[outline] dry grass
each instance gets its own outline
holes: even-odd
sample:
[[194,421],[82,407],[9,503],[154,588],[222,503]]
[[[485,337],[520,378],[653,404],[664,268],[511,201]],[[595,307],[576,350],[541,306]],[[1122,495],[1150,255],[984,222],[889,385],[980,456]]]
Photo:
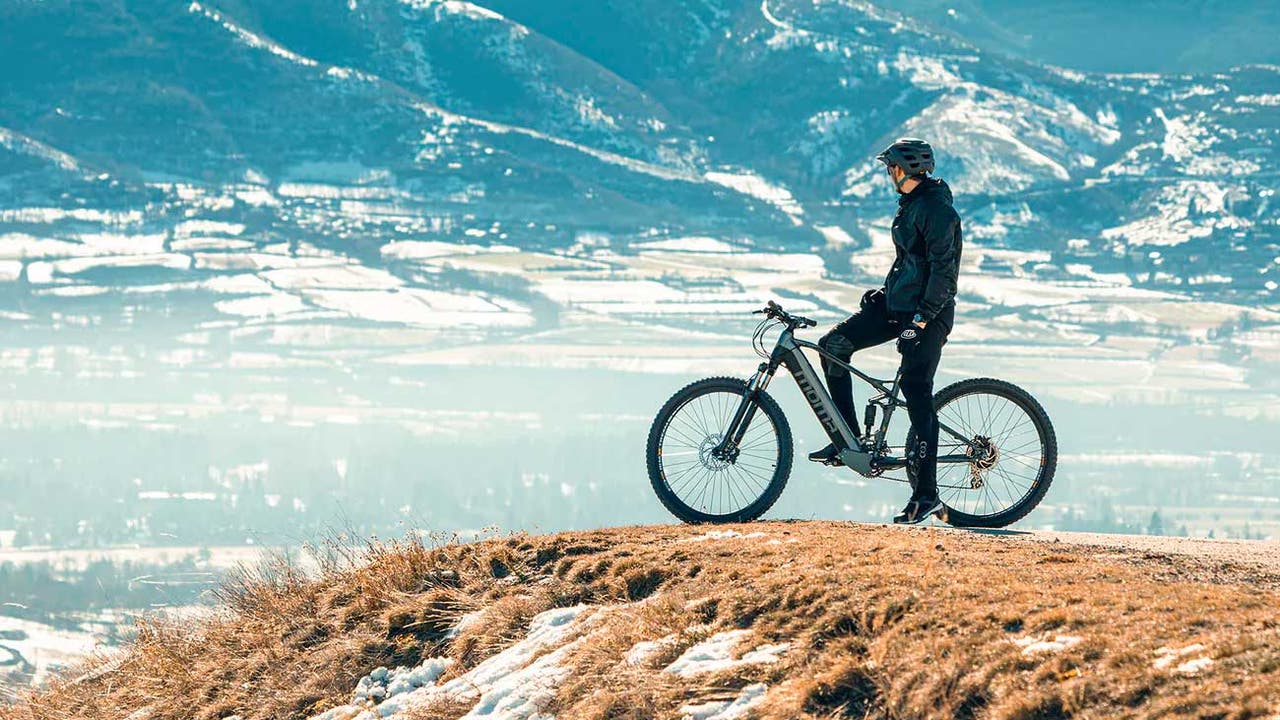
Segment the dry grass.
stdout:
[[[755,715],[767,718],[989,718],[1005,720],[1075,717],[1271,718],[1280,710],[1280,591],[1230,567],[1186,564],[1139,553],[1099,556],[1090,548],[1053,546],[1009,537],[822,523],[766,523],[738,530],[768,533],[767,537],[690,542],[707,528],[660,527],[503,538],[470,545],[387,544],[325,563],[319,579],[307,579],[281,564],[264,573],[245,573],[222,591],[227,613],[193,627],[145,624],[122,664],[88,679],[60,681],[19,706],[0,709],[4,719],[123,718],[144,706],[153,709],[149,719],[300,718],[346,701],[359,677],[378,666],[412,665],[429,656],[453,656],[455,676],[523,636],[530,618],[542,610],[584,603],[604,606],[566,661],[571,671],[548,710],[563,718],[676,718],[681,704],[733,697],[744,685],[764,681],[771,690]],[[686,648],[717,631],[749,628],[753,643],[790,642],[781,661],[683,679],[661,669]],[[1194,676],[1153,667],[1156,648],[1203,644],[1214,665]],[[1080,637],[1078,645],[1025,655],[1013,638]],[[623,661],[635,643],[671,636],[672,642],[640,664]],[[422,720],[460,716],[465,703],[419,710]],[[463,613],[487,609],[450,641],[444,634]]]

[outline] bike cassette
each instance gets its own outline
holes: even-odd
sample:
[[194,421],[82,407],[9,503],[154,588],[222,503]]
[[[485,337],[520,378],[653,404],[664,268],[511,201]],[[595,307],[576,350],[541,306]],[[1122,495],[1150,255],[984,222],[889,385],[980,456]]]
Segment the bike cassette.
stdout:
[[999,450],[987,436],[975,436],[971,444],[965,448],[965,455],[971,460],[969,461],[971,489],[981,489],[985,485],[984,475],[996,465],[999,459]]

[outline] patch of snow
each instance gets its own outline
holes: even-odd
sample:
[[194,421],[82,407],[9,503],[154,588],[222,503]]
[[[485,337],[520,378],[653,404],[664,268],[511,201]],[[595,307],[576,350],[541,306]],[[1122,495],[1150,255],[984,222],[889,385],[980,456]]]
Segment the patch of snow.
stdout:
[[838,226],[829,226],[815,225],[814,229],[821,233],[827,241],[829,246],[840,246],[853,244],[854,240],[847,231]]
[[218,234],[236,236],[242,235],[246,227],[243,223],[236,223],[203,219],[194,219],[181,222],[174,226],[172,234],[176,237],[190,237],[196,235],[203,235]]
[[1240,95],[1235,98],[1235,102],[1239,104],[1250,104],[1274,107],[1280,107],[1280,94],[1257,94],[1255,95]]
[[1039,637],[1031,636],[1013,639],[1012,643],[1021,648],[1022,655],[1032,655],[1040,653],[1046,653],[1059,652],[1078,645],[1083,639],[1077,636],[1063,635],[1057,635],[1050,639],[1046,636]]
[[225,29],[235,35],[245,44],[256,49],[262,49],[296,64],[304,66],[313,67],[318,65],[317,61],[299,55],[268,39],[258,35],[228,20],[224,20],[222,15],[219,11],[206,7],[199,2],[192,1],[188,7],[188,12],[195,14],[201,14],[220,25]]
[[1235,153],[1222,153],[1210,151],[1221,139],[1207,123],[1204,113],[1172,116],[1166,114],[1162,108],[1156,108],[1155,114],[1165,127],[1165,136],[1160,145],[1161,159],[1171,161],[1187,174],[1201,176],[1247,175],[1258,172],[1261,168],[1257,162]]
[[455,255],[468,255],[488,253],[518,253],[521,249],[507,245],[484,245],[438,241],[394,241],[383,246],[380,252],[385,257],[420,260]]
[[1213,659],[1206,657],[1201,657],[1183,662],[1174,668],[1174,672],[1186,674],[1196,674],[1211,667],[1214,663]]
[[67,209],[61,208],[27,207],[21,208],[0,210],[0,221],[16,223],[51,224],[65,220],[72,220],[101,223],[105,226],[120,227],[136,225],[143,221],[143,212],[134,210],[128,211],[116,211],[87,208],[75,208]]
[[6,633],[10,639],[3,639],[3,645],[7,652],[0,650],[0,660],[11,661],[18,665],[29,663],[33,668],[34,676],[32,680],[34,684],[43,683],[53,672],[71,665],[99,647],[99,638],[91,633],[60,629],[37,622],[0,615],[0,630]]
[[23,262],[16,260],[0,261],[0,282],[12,282],[18,280],[21,275],[23,267]]
[[245,317],[266,317],[287,315],[305,310],[307,307],[306,303],[296,296],[284,293],[267,294],[221,301],[214,303],[214,309],[223,314]]
[[1211,667],[1214,663],[1213,659],[1205,655],[1189,659],[1183,659],[1189,656],[1204,652],[1207,648],[1198,642],[1179,649],[1172,648],[1165,646],[1153,651],[1157,657],[1152,666],[1158,670],[1169,670],[1173,672],[1184,674],[1196,674]]
[[779,662],[781,654],[789,648],[789,643],[769,644],[759,646],[736,659],[733,658],[733,649],[746,637],[752,634],[750,630],[733,630],[717,633],[704,641],[689,648],[679,657],[664,669],[664,671],[684,677],[730,669],[745,665]]
[[375,290],[396,288],[404,284],[399,278],[384,270],[351,264],[301,268],[293,267],[277,269],[261,273],[261,277],[278,288],[290,290],[319,288],[330,289]]
[[130,235],[115,233],[85,233],[77,237],[90,254],[97,255],[117,254],[124,255],[156,253],[164,253],[164,234],[142,234]]
[[760,10],[762,17],[772,26],[776,29],[774,35],[765,42],[770,47],[776,49],[790,46],[796,41],[808,36],[810,32],[797,28],[791,24],[783,21],[773,14],[768,7],[768,0],[762,0]]
[[951,70],[937,57],[922,55],[901,49],[892,64],[893,68],[903,75],[915,86],[925,90],[951,89],[959,86],[963,81],[956,73]]
[[1216,181],[1187,180],[1175,182],[1162,187],[1154,203],[1155,213],[1116,227],[1104,229],[1100,235],[1105,239],[1122,239],[1133,245],[1178,245],[1195,238],[1207,237],[1220,228],[1236,230],[1251,227],[1251,221],[1234,215],[1230,210],[1230,200],[1237,196],[1246,197],[1248,193],[1244,186],[1226,185]]
[[631,247],[636,250],[655,250],[696,253],[729,253],[740,252],[741,249],[721,240],[709,237],[696,236],[690,237],[669,238],[633,244]]
[[0,236],[0,258],[25,259],[76,256],[92,254],[83,244],[56,239],[37,237],[22,233],[5,233]]
[[415,288],[402,288],[395,290],[303,290],[303,298],[319,307],[342,312],[350,316],[382,323],[399,323],[430,327],[446,327],[459,325],[480,326],[526,326],[533,323],[529,312],[496,305],[479,296]]
[[625,654],[624,663],[631,665],[642,665],[659,652],[675,643],[679,637],[675,634],[671,634],[657,640],[643,641],[637,643]]
[[498,13],[489,9],[464,0],[400,0],[413,7],[421,9],[433,8],[438,11],[442,10],[447,13],[460,15],[474,19],[485,20],[505,20],[505,17]]
[[31,138],[6,128],[0,127],[0,146],[15,152],[42,158],[50,161],[65,170],[74,171],[79,170],[78,164],[73,157]]
[[604,129],[616,129],[618,124],[616,120],[597,106],[595,97],[578,96],[575,100],[574,107],[580,119],[589,126]]
[[761,537],[767,537],[767,533],[759,531],[745,534],[734,530],[712,530],[703,534],[689,538],[682,539],[681,542],[702,542],[711,540],[742,539]]
[[[512,125],[461,115],[424,103],[420,103],[414,106],[425,115],[446,124],[475,126],[496,134],[518,134],[544,141],[562,147],[569,148],[604,162],[663,179],[700,183],[709,179],[688,171],[647,162],[616,153],[598,149],[525,127]],[[436,139],[428,133],[423,140],[429,145]]]
[[74,258],[63,260],[34,262],[28,265],[27,270],[28,281],[34,284],[54,283],[56,275],[73,275],[100,268],[115,267],[153,267],[180,270],[189,270],[193,259],[187,255],[168,253],[152,253],[133,255],[112,255]]
[[428,707],[435,700],[476,700],[475,705],[463,718],[467,720],[484,717],[517,718],[533,718],[554,694],[555,686],[569,673],[558,664],[582,639],[564,643],[578,628],[577,620],[588,608],[584,605],[546,611],[534,617],[526,637],[458,677],[438,686],[423,687],[388,699],[377,706],[377,714],[384,718],[404,718],[410,716],[415,708]]
[[353,697],[356,704],[361,704],[369,701],[380,702],[388,698],[410,692],[418,688],[434,684],[439,677],[454,663],[449,658],[428,658],[415,668],[398,668],[390,670],[384,667],[377,669],[359,681]]
[[708,181],[727,187],[740,193],[754,197],[775,206],[795,219],[804,214],[804,210],[787,189],[772,184],[758,175],[751,173],[737,173],[710,171],[704,175]]
[[280,201],[267,189],[259,187],[247,188],[249,189],[237,190],[235,193],[236,198],[248,205],[256,207],[272,206],[276,206],[280,205]]
[[1206,129],[1201,125],[1186,117],[1169,117],[1162,108],[1156,108],[1155,115],[1164,124],[1165,134],[1161,147],[1164,158],[1171,159],[1176,162],[1185,160],[1205,151],[1213,142]]
[[444,635],[444,639],[452,639],[458,636],[460,632],[473,625],[485,614],[483,610],[472,611],[461,616],[454,625],[449,628]]
[[679,710],[685,720],[735,720],[743,717],[764,698],[767,688],[763,683],[756,683],[744,687],[734,699],[722,701],[712,701],[704,703],[683,705]]

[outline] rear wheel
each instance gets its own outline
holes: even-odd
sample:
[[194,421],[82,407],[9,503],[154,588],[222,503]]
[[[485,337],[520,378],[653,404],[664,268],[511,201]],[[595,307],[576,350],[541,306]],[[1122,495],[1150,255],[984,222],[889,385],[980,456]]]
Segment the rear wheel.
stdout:
[[792,465],[792,441],[790,429],[779,405],[764,391],[756,393],[756,411],[733,458],[718,458],[712,451],[721,442],[748,387],[745,381],[724,377],[699,380],[678,391],[663,406],[652,424],[647,443],[647,468],[652,487],[663,505],[679,519],[689,523],[745,522],[758,518],[772,506],[786,485]]
[[[939,497],[947,507],[941,518],[952,526],[995,528],[1007,526],[1023,518],[1033,510],[1046,494],[1056,471],[1057,447],[1055,431],[1045,410],[1027,391],[1008,382],[989,378],[978,378],[955,383],[936,393],[934,400],[940,421],[963,437],[963,441],[942,428],[939,433],[939,456],[967,456],[968,462],[939,462],[936,473]],[[907,447],[915,447],[916,436],[914,430],[908,434]],[[907,473],[913,487],[916,483],[913,468],[908,464]]]

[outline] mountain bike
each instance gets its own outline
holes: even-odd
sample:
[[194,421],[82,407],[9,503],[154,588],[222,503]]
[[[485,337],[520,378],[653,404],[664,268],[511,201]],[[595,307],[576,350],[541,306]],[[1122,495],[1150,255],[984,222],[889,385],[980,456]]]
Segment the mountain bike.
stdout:
[[[899,397],[900,368],[893,380],[877,379],[840,360],[816,344],[795,337],[796,331],[816,326],[815,320],[790,314],[772,300],[756,314],[766,315],[754,332],[751,345],[764,361],[748,380],[717,376],[694,382],[675,393],[658,412],[647,438],[647,467],[651,484],[663,505],[680,520],[690,523],[746,522],[759,518],[775,503],[788,481],[793,461],[792,433],[782,410],[766,390],[779,367],[787,367],[830,440],[839,450],[839,463],[870,479],[891,470],[904,469],[913,488],[916,473],[904,450],[914,446],[915,432],[910,430],[903,445],[890,445],[887,436],[893,412],[907,404]],[[939,418],[937,485],[944,507],[936,516],[956,527],[999,528],[1023,519],[1043,499],[1053,479],[1057,457],[1056,435],[1047,413],[1030,393],[1008,382],[987,377],[959,381],[934,394]],[[828,361],[840,365],[877,392],[866,403],[862,437],[855,437],[802,349],[814,350]],[[783,326],[771,351],[765,345],[765,335],[776,326]]]

